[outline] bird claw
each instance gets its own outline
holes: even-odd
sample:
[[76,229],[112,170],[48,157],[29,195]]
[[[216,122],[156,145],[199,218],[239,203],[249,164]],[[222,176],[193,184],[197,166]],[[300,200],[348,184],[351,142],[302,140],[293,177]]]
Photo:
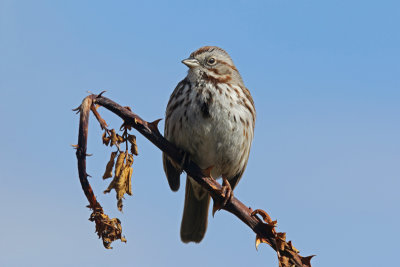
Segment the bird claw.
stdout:
[[213,207],[212,214],[214,217],[215,212],[225,207],[231,200],[233,196],[233,191],[229,182],[225,177],[222,177],[223,181],[222,183],[221,194],[223,196],[223,200],[221,201],[214,199],[213,198],[214,202]]
[[202,174],[207,177],[213,178],[211,174],[211,172],[214,167],[215,166],[211,166],[207,168],[202,170]]

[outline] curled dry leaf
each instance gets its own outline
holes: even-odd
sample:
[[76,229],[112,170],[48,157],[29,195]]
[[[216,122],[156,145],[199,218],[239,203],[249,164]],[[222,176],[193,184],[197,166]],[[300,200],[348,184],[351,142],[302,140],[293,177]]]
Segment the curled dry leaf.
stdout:
[[[260,215],[264,222],[264,226],[266,231],[275,236],[276,245],[275,246],[278,255],[279,265],[281,267],[290,267],[294,266],[292,262],[290,262],[291,256],[299,253],[299,251],[293,246],[291,241],[286,242],[286,233],[282,232],[276,232],[275,228],[277,224],[277,220],[273,221],[267,213],[261,209],[257,209],[250,214],[253,216]],[[255,243],[257,250],[260,243],[264,243],[268,244],[272,246],[271,242],[267,239],[261,236],[257,235]],[[304,267],[311,267],[310,261],[313,256],[306,257],[302,257],[298,255],[300,258]],[[259,218],[260,222],[262,220]]]
[[117,143],[118,139],[117,135],[114,128],[113,130],[112,128],[111,133],[111,146],[115,145]]
[[107,147],[109,145],[110,141],[110,137],[107,137],[106,135],[106,131],[105,131],[102,136],[103,145],[104,143]]
[[[268,214],[268,213],[260,209],[255,209],[251,214],[252,216],[256,216],[259,215],[263,218],[265,230],[272,235],[274,235],[276,234],[275,227],[277,223],[277,221],[272,221],[272,220]],[[268,244],[268,245],[272,246],[271,242],[268,239],[258,235],[257,234],[255,243],[257,251],[258,249],[259,244],[264,243]],[[261,221],[261,220],[258,216],[257,218]]]
[[111,178],[112,176],[112,171],[114,166],[115,158],[117,154],[117,152],[112,152],[110,158],[109,162],[107,163],[105,172],[103,176],[103,179]]
[[119,144],[125,141],[123,137],[117,134],[117,140],[118,144]]
[[121,152],[118,157],[117,160],[115,168],[115,177],[119,176],[121,172],[122,167],[123,168],[125,156],[125,153]]
[[259,209],[254,210],[251,214],[253,216],[257,215],[261,215],[262,219],[263,217],[264,222],[265,222],[270,225],[274,225],[274,227],[277,223],[277,221],[272,221],[271,217],[268,214],[268,213],[263,210]]
[[294,265],[290,264],[289,259],[289,258],[285,256],[278,256],[279,264],[280,267],[291,267]]
[[114,179],[113,179],[108,187],[103,193],[109,193],[114,188],[116,192],[116,197],[118,201],[117,204],[118,209],[121,211],[123,206],[122,200],[125,193],[132,195],[131,180],[133,170],[132,166],[133,162],[133,155],[121,152],[118,157],[116,162]]
[[127,189],[127,193],[128,195],[132,195],[132,184],[131,179],[132,181],[133,168],[131,167],[129,167],[128,177],[126,187]]
[[290,249],[293,251],[297,253],[300,253],[300,251],[295,248],[292,244],[292,241],[288,241],[289,250]]
[[127,139],[131,145],[131,152],[132,154],[137,156],[138,154],[138,150],[136,140],[136,136],[134,135],[128,135],[128,138]]
[[277,233],[277,235],[275,236],[277,236],[276,240],[277,244],[277,249],[281,251],[283,251],[285,249],[286,237],[286,233]]
[[90,221],[94,221],[96,225],[96,232],[101,239],[102,237],[104,247],[107,249],[112,249],[111,244],[114,241],[120,239],[122,243],[127,241],[122,235],[122,228],[120,220],[118,218],[114,218],[110,219],[107,215],[103,213],[102,209],[98,209],[93,211],[89,219]]

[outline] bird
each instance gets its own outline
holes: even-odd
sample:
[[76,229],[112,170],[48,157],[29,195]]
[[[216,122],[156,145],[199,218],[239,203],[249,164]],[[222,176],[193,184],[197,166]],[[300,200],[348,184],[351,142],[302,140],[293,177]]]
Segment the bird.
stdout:
[[[195,163],[203,170],[209,170],[209,174],[214,178],[222,177],[225,182],[229,182],[229,188],[234,189],[244,173],[248,160],[255,127],[256,113],[254,102],[249,90],[245,86],[241,76],[228,53],[221,48],[214,46],[204,46],[191,53],[189,58],[181,60],[189,69],[186,77],[180,81],[170,96],[166,110],[164,134],[165,138],[181,150]],[[187,175],[185,190],[185,200],[180,232],[181,241],[185,243],[193,242],[197,243],[201,242],[207,229],[210,194],[197,183],[194,179]],[[182,164],[175,162],[163,153],[163,166],[171,191],[177,191],[180,186],[180,176],[182,172]]]

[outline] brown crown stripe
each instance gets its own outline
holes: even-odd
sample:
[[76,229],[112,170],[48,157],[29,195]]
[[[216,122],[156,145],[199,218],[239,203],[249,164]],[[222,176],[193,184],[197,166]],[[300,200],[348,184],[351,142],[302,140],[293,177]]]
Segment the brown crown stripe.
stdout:
[[218,50],[223,52],[228,55],[226,51],[218,47],[212,46],[205,46],[201,48],[200,48],[191,54],[190,56],[193,57],[202,53],[207,52],[212,52],[212,51],[217,49]]

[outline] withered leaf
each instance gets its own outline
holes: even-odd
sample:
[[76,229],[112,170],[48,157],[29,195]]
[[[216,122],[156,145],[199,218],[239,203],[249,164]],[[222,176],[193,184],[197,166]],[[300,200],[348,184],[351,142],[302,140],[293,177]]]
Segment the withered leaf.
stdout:
[[110,138],[106,136],[106,132],[104,132],[102,136],[102,140],[103,144],[106,144],[104,145],[108,146],[110,142]]
[[129,167],[129,170],[127,182],[126,188],[127,186],[127,194],[132,195],[132,184],[131,179],[132,181],[133,168],[131,167]]
[[118,152],[112,152],[110,158],[109,162],[107,163],[105,172],[103,176],[103,179],[106,179],[112,177],[112,171],[114,166],[115,158]]
[[277,235],[275,236],[277,236],[276,240],[277,248],[278,250],[283,251],[285,249],[285,245],[286,241],[285,243],[286,234],[284,233],[277,233]]
[[117,141],[119,145],[120,143],[124,142],[124,138],[121,136],[117,134]]
[[291,241],[289,241],[288,244],[289,248],[293,251],[297,253],[300,253],[300,251],[298,250],[293,246]]
[[286,241],[286,233],[284,232],[278,232],[277,235],[277,237],[283,241]]
[[128,140],[130,142],[131,146],[131,152],[132,154],[137,156],[138,154],[138,150],[136,140],[136,136],[134,135],[128,135],[127,141]]
[[286,256],[280,256],[279,258],[278,256],[279,264],[280,262],[279,266],[284,267],[291,267],[291,265],[289,265],[289,258]]
[[115,168],[115,175],[113,179],[108,187],[103,193],[109,193],[114,188],[116,192],[117,204],[118,209],[121,211],[123,206],[122,200],[124,197],[125,192],[130,195],[132,194],[131,181],[131,176],[133,171],[132,167],[133,161],[133,155],[121,152],[118,157]]
[[114,128],[113,130],[112,128],[111,133],[111,146],[115,145],[116,144],[118,140],[117,135]]
[[125,153],[121,152],[119,154],[115,164],[114,177],[113,179],[106,190],[105,189],[104,193],[108,193],[114,188],[115,188],[117,183],[120,178],[121,170],[122,169],[124,165]]
[[122,168],[123,168],[125,156],[125,153],[123,152],[121,152],[118,157],[117,160],[115,167],[115,177],[119,176]]
[[110,219],[101,209],[99,210],[93,211],[89,219],[90,221],[94,221],[96,225],[96,231],[99,237],[102,238],[104,247],[107,249],[112,249],[111,244],[114,241],[120,239],[122,243],[127,241],[122,235],[122,229],[120,220],[118,218],[114,218]]
[[253,216],[257,215],[257,214],[261,215],[263,219],[266,223],[270,225],[274,225],[274,227],[277,223],[277,221],[272,221],[272,220],[268,214],[268,213],[260,209],[258,209],[254,210],[251,214]]

